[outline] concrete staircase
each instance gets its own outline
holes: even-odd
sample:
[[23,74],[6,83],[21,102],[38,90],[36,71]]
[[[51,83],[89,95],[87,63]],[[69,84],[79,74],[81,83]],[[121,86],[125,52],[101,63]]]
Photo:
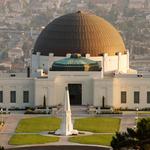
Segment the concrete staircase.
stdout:
[[[73,117],[85,117],[90,115],[87,111],[87,106],[71,106],[71,112]],[[57,114],[58,116],[62,116],[62,107]]]
[[72,117],[73,116],[84,116],[88,115],[87,108],[87,106],[71,106]]

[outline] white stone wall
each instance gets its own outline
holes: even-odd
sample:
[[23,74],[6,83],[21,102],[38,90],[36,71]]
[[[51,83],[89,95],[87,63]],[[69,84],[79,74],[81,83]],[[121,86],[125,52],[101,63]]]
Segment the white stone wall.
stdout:
[[[105,96],[105,106],[112,106],[116,108],[137,108],[137,107],[141,108],[150,107],[150,104],[147,104],[147,91],[150,91],[150,76],[144,76],[140,78],[135,74],[131,73],[134,72],[129,67],[129,55],[128,51],[127,54],[123,54],[119,53],[114,56],[109,56],[105,53],[104,56],[96,57],[92,57],[88,54],[85,56],[89,59],[94,60],[99,62],[102,67],[102,71],[93,72],[79,71],[48,71],[54,61],[62,59],[63,57],[54,57],[53,54],[49,54],[49,56],[41,56],[39,52],[35,55],[32,55],[32,73],[33,77],[36,77],[38,68],[39,69],[47,70],[48,74],[47,78],[42,77],[36,78],[26,78],[26,74],[17,74],[16,77],[10,77],[10,74],[0,74],[0,88],[3,92],[3,96],[4,102],[0,104],[0,106],[5,107],[18,107],[22,108],[28,106],[34,106],[43,105],[44,95],[46,98],[46,103],[48,106],[52,106],[60,104],[63,104],[65,86],[69,84],[82,84],[82,105],[87,105],[102,106],[102,97]],[[29,90],[29,97],[30,103],[23,103],[23,90]],[[134,96],[133,98],[134,91],[140,91],[140,104],[134,104]],[[16,93],[16,103],[10,103],[10,91],[15,89]],[[121,91],[127,91],[127,103],[122,105],[121,101]],[[68,55],[66,57],[69,57],[69,53]],[[128,74],[129,71],[131,75]]]
[[32,76],[36,77],[37,69],[42,69],[47,72],[49,72],[47,71],[51,68],[51,64],[52,65],[54,61],[59,60],[65,58],[63,57],[54,57],[53,54],[49,54],[49,56],[44,56],[39,54],[41,53],[37,52],[38,53],[34,55],[33,53],[32,58],[32,65],[31,69],[32,68],[31,72]]
[[[91,57],[90,54],[86,54],[86,58],[93,60],[98,62],[102,68],[102,71],[103,69],[104,73],[111,72],[118,72],[127,73],[129,68],[129,54],[127,51],[127,54],[123,54],[119,53],[117,55],[113,56],[108,56],[106,52],[104,55],[105,56]],[[37,75],[37,69],[42,69],[48,71],[51,67],[54,61],[56,61],[65,58],[65,57],[59,57],[53,56],[53,54],[51,53],[47,56],[40,55],[39,51],[37,54],[33,55],[32,56],[32,76],[36,77]],[[67,54],[66,57],[68,57],[71,55],[69,54]]]
[[[113,100],[114,102],[114,106],[120,108],[118,107],[127,108],[144,108],[149,107],[150,109],[150,104],[147,103],[147,92],[150,91],[150,81],[149,83],[150,78],[143,78],[135,77],[133,78],[118,78],[114,79],[114,93],[113,91],[114,96]],[[121,91],[126,91],[127,93],[127,103],[125,104],[121,104]],[[140,100],[139,104],[135,104],[134,101],[134,91],[139,91],[140,93],[140,97],[139,102]]]
[[112,106],[113,104],[113,83],[112,81],[114,80],[110,79],[97,79],[99,80],[94,80],[93,83],[93,105],[96,106],[102,106],[102,98],[104,95],[105,101],[105,106]]
[[[34,81],[33,79],[23,78],[2,78],[4,79],[0,79],[0,90],[3,91],[3,103],[0,103],[0,107],[8,107],[6,108],[16,107],[23,108],[29,106],[33,106],[34,104]],[[29,91],[29,103],[23,103],[23,91]],[[11,103],[10,100],[10,91],[16,91],[16,103]]]
[[4,72],[0,73],[0,79],[4,78],[4,79],[8,78],[7,79],[11,78],[10,79],[25,78],[27,77],[27,73],[2,73]]
[[73,72],[64,71],[60,71],[60,72],[55,71],[53,72],[49,72],[49,81],[52,83],[50,84],[54,87],[50,87],[53,92],[51,90],[51,94],[50,97],[52,97],[51,104],[53,103],[53,105],[59,104],[63,104],[64,96],[64,90],[66,85],[71,84],[81,84],[82,86],[82,105],[93,105],[93,79],[96,78],[101,78],[101,72],[77,72],[73,71]]
[[51,87],[51,81],[50,81],[47,79],[36,79],[35,77],[34,89],[35,87],[35,102],[34,106],[36,106],[43,105],[44,95],[46,99],[46,104],[49,105],[51,105],[50,100],[51,102],[51,95],[53,94],[50,94],[51,90],[50,91]]
[[[102,106],[102,97],[105,96],[105,106],[112,106],[116,108],[143,108],[150,107],[150,104],[147,104],[147,91],[150,91],[150,77],[140,78],[135,76],[127,77],[123,76],[115,77],[107,77],[101,78],[100,72],[50,72],[49,78],[5,78],[0,79],[0,88],[3,92],[3,103],[0,103],[0,107],[5,107],[9,108],[12,107],[16,107],[23,108],[27,106],[34,106],[43,105],[44,95],[46,98],[46,104],[49,106],[54,106],[59,104],[63,104],[64,96],[64,90],[66,85],[71,84],[82,84],[82,105],[87,105]],[[140,104],[134,104],[134,91],[140,91]],[[121,101],[121,91],[127,91],[127,103],[122,105]],[[10,103],[10,91],[16,90],[16,103]],[[23,91],[29,91],[29,103],[23,103]]]

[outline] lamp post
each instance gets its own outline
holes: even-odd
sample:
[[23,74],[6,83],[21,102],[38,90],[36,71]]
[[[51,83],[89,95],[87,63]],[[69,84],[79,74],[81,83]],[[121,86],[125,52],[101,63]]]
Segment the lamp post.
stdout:
[[138,119],[138,114],[139,108],[136,108],[136,111],[137,117]]
[[1,115],[1,124],[3,125],[4,124],[3,113],[3,109],[2,107],[0,111]]
[[45,26],[41,26],[42,31],[44,28],[45,30]]
[[136,129],[137,128],[138,116],[139,108],[137,106],[136,110],[135,123],[136,123],[135,128]]

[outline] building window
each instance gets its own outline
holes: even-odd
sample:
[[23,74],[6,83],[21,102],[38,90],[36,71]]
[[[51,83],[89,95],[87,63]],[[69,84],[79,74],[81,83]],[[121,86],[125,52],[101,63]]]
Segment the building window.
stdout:
[[12,103],[16,103],[16,91],[10,91],[10,102]]
[[137,104],[139,103],[140,92],[139,91],[135,91],[134,94],[134,103],[138,103]]
[[24,103],[28,103],[29,101],[29,91],[23,91],[23,101]]
[[126,103],[126,94],[127,96],[126,92],[127,91],[121,91],[121,103]]
[[150,103],[150,91],[148,91],[147,94],[147,103]]
[[0,91],[0,103],[3,103],[3,91]]

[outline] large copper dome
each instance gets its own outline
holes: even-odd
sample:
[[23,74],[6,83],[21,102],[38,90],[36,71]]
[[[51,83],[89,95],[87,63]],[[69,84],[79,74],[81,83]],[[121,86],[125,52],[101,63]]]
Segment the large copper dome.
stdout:
[[116,29],[109,23],[105,20],[95,15],[84,12],[78,11],[78,12],[65,15],[60,17],[49,23],[39,36],[36,42],[33,53],[40,52],[42,56],[43,55],[49,55],[49,53],[54,53],[55,56],[64,56],[68,53],[77,53],[84,54],[88,53],[92,56],[96,56],[100,55],[104,53],[108,53],[108,55],[114,55],[118,52],[124,53],[126,51],[125,48],[124,43],[120,35]]

